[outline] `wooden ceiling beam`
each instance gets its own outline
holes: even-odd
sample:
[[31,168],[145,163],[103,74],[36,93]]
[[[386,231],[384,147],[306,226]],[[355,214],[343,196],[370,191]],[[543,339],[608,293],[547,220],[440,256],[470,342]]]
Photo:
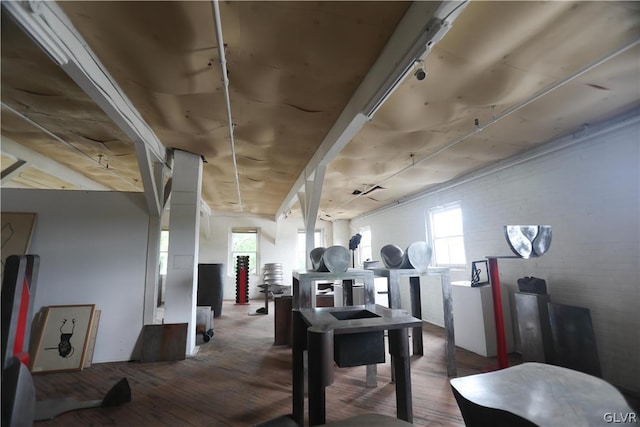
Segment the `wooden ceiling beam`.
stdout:
[[355,136],[402,81],[413,69],[416,64],[424,60],[435,44],[446,34],[452,23],[466,6],[469,1],[455,1],[427,2],[417,1],[412,4],[403,17],[375,62],[308,163],[288,193],[275,215],[276,220],[290,210],[297,200],[297,195],[306,184],[306,177],[311,176],[318,167],[326,167]]
[[2,2],[2,6],[18,24],[41,48],[48,56],[64,70],[134,143],[149,210],[152,215],[158,215],[161,211],[161,201],[153,169],[156,162],[166,163],[166,150],[153,131],[90,48],[86,42],[55,2],[34,0],[23,1]]

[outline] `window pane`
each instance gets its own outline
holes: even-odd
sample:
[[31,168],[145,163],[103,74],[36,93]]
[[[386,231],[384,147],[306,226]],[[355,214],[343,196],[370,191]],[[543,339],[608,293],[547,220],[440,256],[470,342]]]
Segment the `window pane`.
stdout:
[[233,238],[232,249],[234,252],[239,251],[257,251],[257,233],[233,233]]
[[462,234],[462,223],[461,210],[458,208],[439,212],[433,214],[434,233],[436,238],[440,237],[444,237]]
[[434,265],[441,266],[466,265],[464,247],[464,242],[462,220],[462,209],[458,206],[442,209],[435,209],[430,212],[433,239]]
[[232,264],[235,271],[237,260],[237,256],[249,256],[249,274],[256,275],[259,270],[257,265],[258,233],[254,231],[246,231],[232,231],[231,248],[232,246]]
[[446,240],[434,240],[434,251],[435,257],[437,264],[450,264],[449,251],[448,245]]
[[454,237],[449,239],[450,264],[459,264],[461,265],[466,263],[464,251],[463,237]]

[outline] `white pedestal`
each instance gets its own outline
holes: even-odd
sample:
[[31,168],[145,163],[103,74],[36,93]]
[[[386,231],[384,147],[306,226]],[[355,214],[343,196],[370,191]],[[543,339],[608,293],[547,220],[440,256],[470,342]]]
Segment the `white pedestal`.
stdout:
[[[478,287],[471,287],[468,281],[452,282],[453,309],[455,321],[455,341],[457,346],[486,357],[495,357],[497,353],[497,348],[492,294],[490,285],[485,285]],[[513,352],[515,348],[508,293],[503,286],[502,291],[502,297],[506,343],[508,353]]]

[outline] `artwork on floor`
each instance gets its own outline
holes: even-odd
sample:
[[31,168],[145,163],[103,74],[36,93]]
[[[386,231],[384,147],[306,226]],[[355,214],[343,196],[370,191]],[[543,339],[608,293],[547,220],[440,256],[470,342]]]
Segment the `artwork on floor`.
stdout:
[[32,373],[81,370],[84,366],[85,359],[94,317],[95,305],[89,304],[87,305],[74,305],[52,306],[46,307],[43,317],[42,324],[36,344],[31,366]]
[[7,213],[3,212],[0,216],[1,220],[1,241],[2,263],[2,273],[3,275],[6,258],[10,255],[26,255],[28,250],[36,219],[36,213]]

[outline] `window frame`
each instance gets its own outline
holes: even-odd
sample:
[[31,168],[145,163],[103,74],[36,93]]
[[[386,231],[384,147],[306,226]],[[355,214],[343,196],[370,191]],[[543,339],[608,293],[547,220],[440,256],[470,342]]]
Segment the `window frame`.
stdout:
[[[365,256],[363,253],[364,252],[364,248],[368,248],[370,253],[369,260],[373,260],[372,242],[372,238],[371,227],[369,225],[360,227],[358,233],[362,236],[361,241],[358,247],[358,265],[364,266]],[[369,238],[368,245],[364,245],[366,244],[364,237],[366,232],[368,232]]]
[[[232,267],[227,270],[229,275],[233,277],[236,273],[236,255],[239,254],[255,253],[252,251],[234,251],[234,234],[255,234],[256,236],[255,265],[249,264],[249,275],[259,275],[261,270],[258,266],[260,265],[260,228],[256,227],[231,227],[229,235],[229,258],[230,256],[229,265]],[[251,254],[250,256],[250,262],[251,260]]]
[[[430,243],[433,249],[432,260],[433,267],[454,268],[466,268],[466,257],[467,259],[464,237],[464,225],[462,205],[459,201],[431,208],[427,210],[427,220],[429,227]],[[460,234],[453,234],[445,236],[436,237],[436,230],[434,217],[439,214],[455,210],[459,210],[460,214],[460,222],[459,226],[460,230]],[[449,256],[447,261],[452,261],[451,250],[452,246],[450,242],[453,239],[461,239],[462,255],[462,263],[444,262],[439,261],[437,256],[438,250],[437,240],[440,241],[446,240],[448,244],[448,248]]]

